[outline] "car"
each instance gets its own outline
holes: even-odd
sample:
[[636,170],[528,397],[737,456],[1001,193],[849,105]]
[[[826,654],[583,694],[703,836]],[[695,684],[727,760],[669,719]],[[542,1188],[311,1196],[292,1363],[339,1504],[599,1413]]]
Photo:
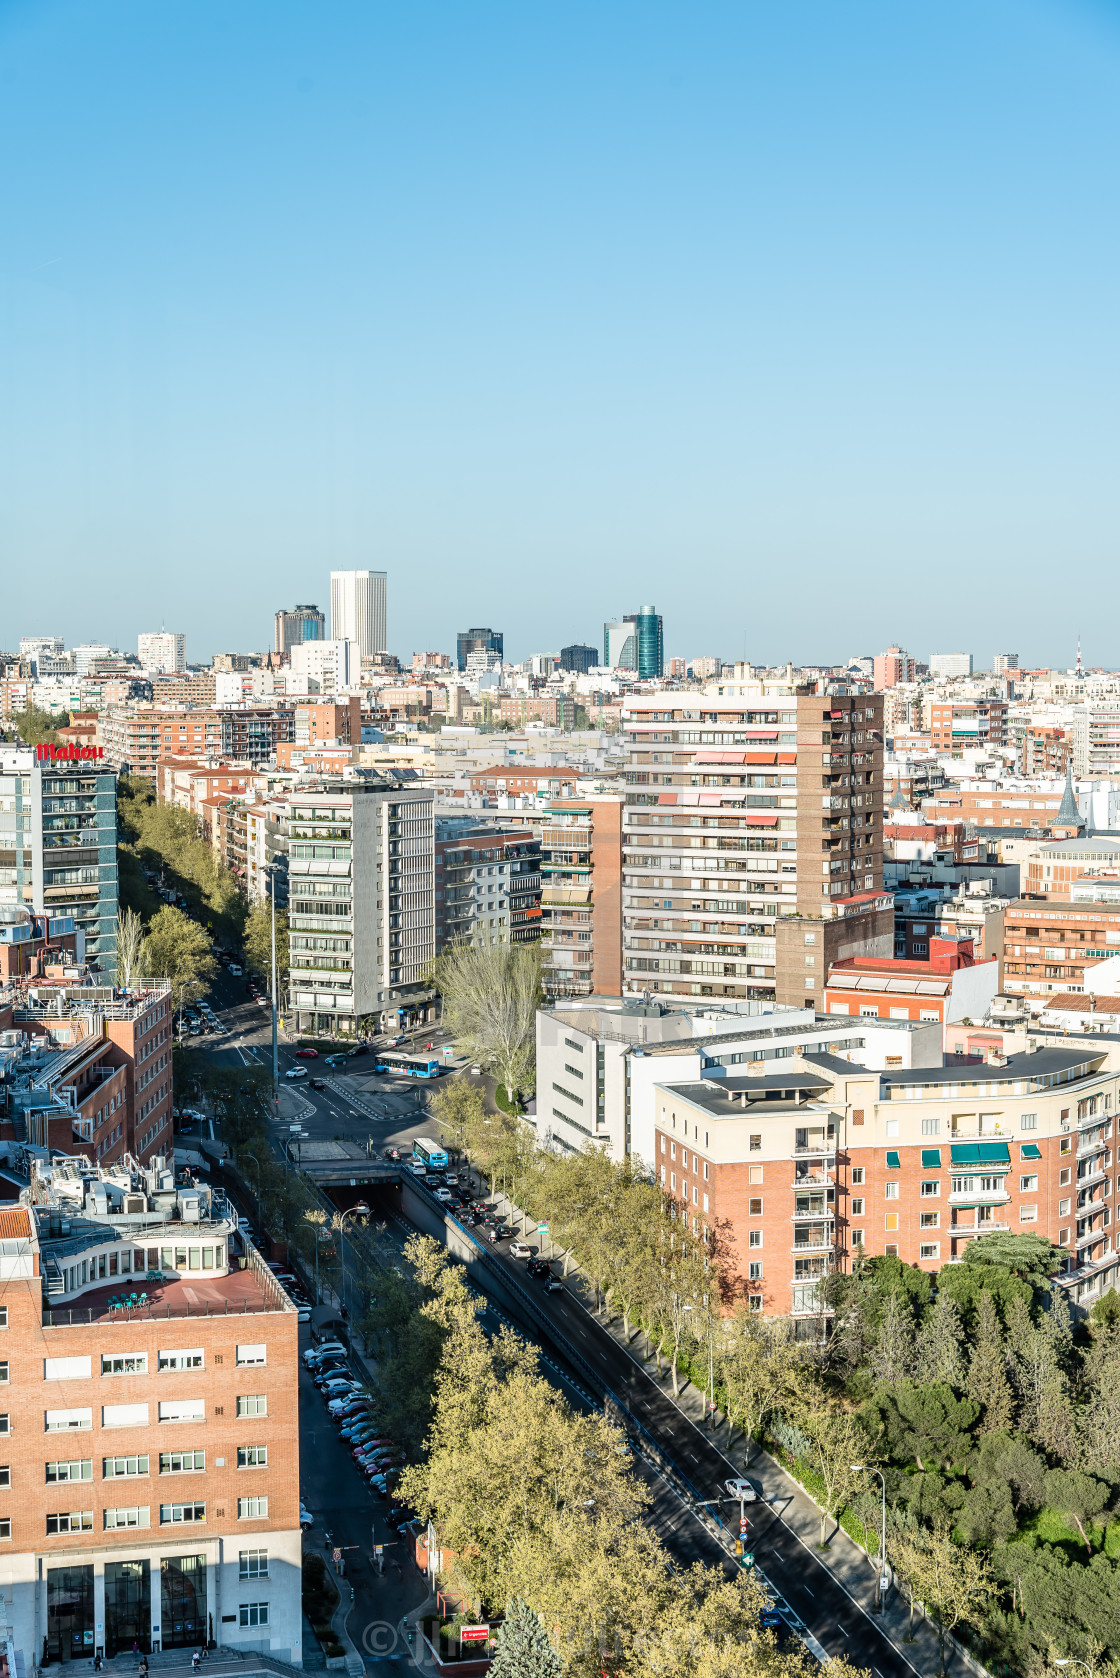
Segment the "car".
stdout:
[[314,1525],[314,1518],[301,1502],[299,1510],[299,1517],[301,1529],[305,1529]]
[[310,1305],[300,1305],[297,1309],[297,1323],[303,1324],[304,1323],[310,1324],[312,1313]]
[[402,1033],[391,1039],[389,1046],[392,1048],[398,1048],[406,1044],[407,1040],[407,1036]]
[[231,961],[228,966],[228,970],[231,975],[237,977],[241,977],[243,973],[242,967],[238,964]]
[[427,1171],[423,1163],[417,1160],[411,1160],[407,1162],[407,1169],[422,1180],[427,1180]]
[[533,1249],[525,1243],[521,1241],[514,1241],[509,1248],[510,1256],[516,1259],[530,1259],[533,1255]]
[[778,1609],[771,1605],[762,1609],[759,1617],[761,1625],[767,1629],[780,1629],[784,1627],[784,1619]]
[[550,1275],[545,1285],[547,1293],[551,1294],[557,1292],[564,1291],[564,1285],[562,1281],[554,1276]]
[[364,1055],[368,1052],[366,1044],[361,1044],[347,1051],[346,1058],[353,1058]]
[[315,1090],[321,1091],[326,1089],[327,1085],[325,1080],[319,1077],[311,1077],[309,1081],[309,1087]]
[[527,1274],[536,1278],[543,1279],[551,1274],[550,1266],[547,1261],[541,1258],[531,1258],[527,1266]]
[[494,1224],[489,1230],[489,1238],[492,1244],[497,1244],[507,1238],[500,1225]]
[[386,1512],[385,1519],[387,1523],[392,1529],[396,1530],[414,1518],[413,1512],[405,1506],[395,1505]]
[[308,1352],[304,1356],[320,1358],[333,1354],[346,1354],[346,1347],[337,1336],[327,1336]]
[[725,1480],[724,1485],[728,1497],[743,1502],[752,1502],[757,1500],[757,1491],[754,1485],[748,1480],[740,1478]]
[[382,1155],[383,1159],[396,1162],[402,1159],[402,1150],[397,1147],[389,1147],[384,1149]]
[[296,1058],[307,1059],[315,1059],[319,1058],[318,1051],[312,1048],[305,1047],[295,1050]]
[[345,1053],[335,1053],[326,1057],[324,1064],[330,1066],[342,1065],[349,1056]]
[[442,1187],[435,1189],[435,1198],[445,1204],[450,1204],[452,1197],[451,1192],[447,1189]]
[[290,1080],[306,1078],[307,1074],[306,1068],[301,1066],[288,1069],[285,1075]]

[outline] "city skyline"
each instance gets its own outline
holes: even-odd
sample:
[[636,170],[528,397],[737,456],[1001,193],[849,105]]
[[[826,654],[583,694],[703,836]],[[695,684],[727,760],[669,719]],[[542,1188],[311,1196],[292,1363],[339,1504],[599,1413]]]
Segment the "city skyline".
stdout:
[[[927,17],[863,0],[840,16],[714,4],[701,13],[575,8],[556,21],[492,2],[465,19],[343,6],[324,16],[291,5],[162,9],[64,1],[7,9],[0,50],[13,72],[0,134],[25,165],[2,186],[6,240],[0,542],[9,565],[3,628],[36,629],[48,577],[67,640],[132,638],[163,618],[197,653],[260,644],[281,603],[323,597],[330,569],[376,565],[394,577],[393,646],[449,646],[464,623],[501,620],[511,652],[587,640],[627,602],[656,599],[667,620],[667,653],[709,645],[718,622],[725,657],[817,659],[889,644],[909,617],[930,646],[952,645],[963,604],[1031,664],[1068,660],[1086,595],[1112,586],[1116,223],[1109,161],[1120,124],[1120,33],[1102,8],[1073,4],[952,4]],[[782,615],[792,593],[800,607],[795,634]],[[1086,630],[1085,662],[1108,658]]]

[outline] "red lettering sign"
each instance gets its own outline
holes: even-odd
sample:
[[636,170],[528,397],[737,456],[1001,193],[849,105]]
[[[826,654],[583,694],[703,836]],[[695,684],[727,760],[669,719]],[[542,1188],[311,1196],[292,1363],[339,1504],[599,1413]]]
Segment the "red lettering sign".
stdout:
[[461,1642],[486,1641],[489,1637],[490,1629],[488,1624],[473,1626],[461,1626],[460,1631]]
[[104,759],[104,749],[98,746],[79,746],[73,743],[68,743],[61,746],[51,743],[39,743],[36,748],[38,762],[98,761]]

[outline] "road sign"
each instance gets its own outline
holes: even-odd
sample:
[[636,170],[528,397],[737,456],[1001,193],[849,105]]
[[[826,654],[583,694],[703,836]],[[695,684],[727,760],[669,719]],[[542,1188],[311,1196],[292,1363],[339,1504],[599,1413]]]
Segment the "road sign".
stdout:
[[749,1570],[753,1567],[755,1558],[754,1553],[749,1551],[743,1553],[742,1564],[744,1570]]
[[740,1536],[742,1537],[746,1535],[748,1524],[745,1514],[741,1513],[740,1520]]
[[335,1547],[332,1551],[332,1560],[336,1566],[342,1561],[342,1553],[341,1548]]
[[541,1223],[539,1223],[537,1227],[537,1234],[550,1234],[549,1225]]
[[489,1637],[490,1629],[488,1623],[474,1626],[461,1626],[460,1631],[460,1641],[464,1643],[469,1642],[485,1642]]
[[891,1577],[888,1572],[884,1572],[880,1577],[879,1584],[881,1591],[885,1591],[891,1586]]

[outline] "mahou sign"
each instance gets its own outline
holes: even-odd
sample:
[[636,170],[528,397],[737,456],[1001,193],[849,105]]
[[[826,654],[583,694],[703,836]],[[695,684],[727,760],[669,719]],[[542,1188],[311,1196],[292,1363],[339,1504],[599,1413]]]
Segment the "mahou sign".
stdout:
[[36,746],[37,762],[48,762],[93,761],[104,759],[104,749],[98,746],[79,746],[72,743],[61,745],[41,743]]

